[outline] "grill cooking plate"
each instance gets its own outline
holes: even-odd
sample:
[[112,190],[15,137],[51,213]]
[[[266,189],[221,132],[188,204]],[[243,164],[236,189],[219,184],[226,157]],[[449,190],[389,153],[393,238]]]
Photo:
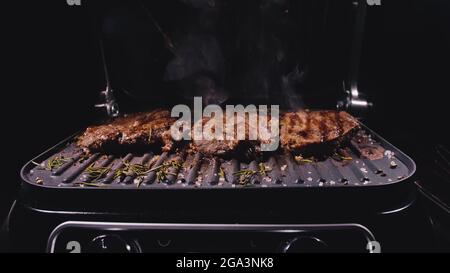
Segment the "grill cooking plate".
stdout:
[[[204,157],[199,154],[189,154],[184,152],[170,153],[154,153],[150,151],[140,154],[132,153],[122,156],[95,154],[87,156],[73,143],[73,138],[64,141],[48,151],[37,157],[24,166],[21,174],[25,182],[42,187],[71,188],[87,188],[104,189],[108,188],[149,190],[158,189],[248,188],[297,187],[303,188],[310,187],[360,187],[392,184],[409,178],[415,172],[415,166],[412,160],[390,144],[365,127],[359,133],[370,135],[374,145],[378,145],[385,149],[384,157],[376,160],[370,160],[361,156],[351,143],[345,148],[351,156],[342,162],[330,157],[316,162],[298,162],[293,155],[272,155],[260,161],[240,162],[236,159],[221,159],[217,157]],[[146,166],[145,172],[134,171],[122,172],[119,177],[117,170],[123,170],[128,163],[134,166],[142,165]],[[49,160],[54,160],[63,158],[58,165],[52,169],[48,168]],[[94,175],[88,173],[90,165],[97,171]],[[182,167],[172,166],[167,162],[179,162]],[[164,177],[157,172],[165,166]],[[241,174],[246,170],[249,175]],[[268,170],[263,173],[262,168]]]

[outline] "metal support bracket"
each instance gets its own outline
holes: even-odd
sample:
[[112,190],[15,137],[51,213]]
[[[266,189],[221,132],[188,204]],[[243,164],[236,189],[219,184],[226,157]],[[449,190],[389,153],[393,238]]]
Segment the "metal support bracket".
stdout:
[[341,110],[345,110],[353,114],[365,114],[373,105],[358,89],[358,80],[363,37],[365,25],[365,21],[367,4],[366,0],[356,0],[352,3],[356,11],[356,15],[354,27],[354,32],[350,56],[348,79],[343,84],[343,89],[345,93],[345,98],[337,102],[337,109]]

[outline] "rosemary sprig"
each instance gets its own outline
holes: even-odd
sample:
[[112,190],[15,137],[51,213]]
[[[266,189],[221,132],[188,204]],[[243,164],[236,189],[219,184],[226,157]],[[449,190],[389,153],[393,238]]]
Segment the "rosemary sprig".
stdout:
[[149,166],[150,164],[145,165],[141,164],[136,164],[125,161],[122,167],[116,170],[114,174],[114,179],[120,178],[126,176],[135,176],[138,182],[136,184],[139,188],[143,181],[144,176],[151,172],[156,171],[156,174],[158,181],[163,181],[167,179],[167,175],[177,175],[174,173],[169,171],[169,168],[173,167],[178,169],[182,167],[181,163],[177,161],[172,161],[166,162],[156,167],[150,169]]
[[295,156],[295,161],[299,164],[314,163],[314,161],[310,159],[306,159],[302,157],[304,156],[299,155],[297,156]]
[[219,168],[219,173],[218,173],[220,178],[225,178],[225,173],[222,167]]
[[156,171],[156,175],[157,179],[159,182],[164,181],[166,180],[168,175],[172,175],[175,176],[178,174],[168,171],[172,168],[176,169],[177,170],[181,168],[182,166],[181,162],[174,160],[166,162],[158,166],[151,169],[150,171]]
[[346,156],[336,153],[331,157],[337,161],[349,161],[353,160],[353,158],[349,156]]
[[155,171],[166,168],[166,169],[170,167],[181,168],[182,166],[182,164],[178,161],[173,160],[171,161],[165,162],[162,164],[158,166],[151,169],[150,168],[150,172],[153,171]]
[[163,169],[160,169],[160,170],[156,172],[156,176],[157,180],[158,181],[160,182],[165,180],[166,178],[166,174]]
[[266,169],[266,165],[265,167],[264,163],[259,163],[258,166],[258,171],[252,170],[247,169],[238,171],[233,174],[239,178],[239,184],[242,185],[246,185],[250,183],[254,175],[259,174],[263,176],[267,176],[267,172],[268,172],[272,171],[270,169]]
[[126,169],[128,169],[131,175],[135,174],[137,176],[141,176],[147,174],[149,171],[149,167],[145,165],[141,164],[134,164],[125,162],[124,164]]
[[50,171],[54,170],[55,169],[59,168],[63,165],[71,160],[71,158],[67,158],[61,155],[59,156],[55,156],[55,157],[50,159],[47,161],[47,165],[46,169]]
[[267,172],[269,172],[272,170],[263,163],[262,162],[258,164],[259,172],[262,176],[267,176]]
[[147,174],[151,171],[148,166],[141,164],[137,164],[131,163],[127,161],[124,161],[122,167],[116,170],[115,169],[114,179],[125,176],[134,176],[139,177],[143,176]]
[[252,170],[241,170],[239,171],[234,173],[235,176],[238,176],[239,180],[239,184],[242,185],[248,185],[246,184],[250,183],[251,179],[257,172]]
[[95,167],[95,163],[92,163],[85,171],[85,172],[92,181],[90,182],[94,182],[97,181],[107,175],[111,170],[111,168],[109,167]]

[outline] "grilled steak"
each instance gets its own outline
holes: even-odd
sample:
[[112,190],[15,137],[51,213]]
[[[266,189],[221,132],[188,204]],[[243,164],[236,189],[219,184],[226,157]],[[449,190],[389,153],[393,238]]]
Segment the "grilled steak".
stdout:
[[170,112],[166,110],[158,110],[160,109],[145,113],[137,113],[118,118],[110,123],[97,126],[89,127],[78,140],[78,145],[83,148],[89,151],[110,151],[115,150],[119,147],[138,147],[148,145],[161,144],[163,152],[171,149],[173,143],[170,132],[170,126],[176,120],[170,117]]
[[[296,112],[287,112],[282,115],[280,121],[280,138],[282,150],[291,151],[304,151],[311,150],[317,152],[326,152],[328,148],[332,149],[352,131],[359,126],[358,121],[346,112],[326,111],[300,111]],[[191,146],[193,150],[206,154],[218,154],[223,155],[238,150],[249,149],[257,151],[262,141],[259,139],[253,140],[249,140],[248,128],[255,129],[256,124],[250,123],[248,119],[244,120],[246,140],[194,140]],[[202,119],[203,126],[211,119]]]
[[[258,132],[258,125],[261,120],[262,116],[256,114],[255,119],[251,119],[248,115],[243,119],[238,119],[235,113],[235,121],[230,123],[235,125],[232,132],[233,139],[228,139],[225,131],[226,131],[228,120],[224,114],[223,124],[218,124],[216,119],[205,118],[201,121],[203,126],[206,126],[203,131],[203,135],[204,139],[200,140],[193,140],[191,144],[192,151],[200,152],[206,155],[225,155],[235,153],[259,152],[262,144],[270,144],[271,140],[267,137],[272,136],[275,132],[268,131],[269,136],[261,137],[262,132]],[[214,139],[214,135],[216,126],[222,126],[223,130],[222,135],[222,139]],[[265,120],[269,124],[274,117],[267,116]],[[209,130],[208,127],[213,128],[213,130]]]
[[[217,124],[217,120],[209,118],[204,118],[201,120],[202,126],[209,125],[212,127],[211,131],[207,130],[203,131],[203,140],[193,140],[190,146],[191,146],[192,151],[201,153],[207,155],[222,155],[239,150],[243,149],[248,148],[257,144],[257,140],[249,140],[249,130],[250,126],[256,126],[250,124],[248,119],[237,121],[234,126],[234,131],[233,138],[235,139],[229,140],[226,137],[226,118],[224,114],[223,123],[221,125],[223,129],[222,134],[222,139],[214,139],[215,128],[221,124]],[[245,128],[245,141],[237,140],[237,136],[236,132],[239,127]]]
[[344,139],[352,130],[360,126],[357,120],[346,112],[326,111],[299,111],[286,113],[282,116],[280,133],[281,145],[285,150],[292,151],[302,150],[313,147],[317,147],[318,144],[329,144]]
[[[113,151],[120,147],[139,147],[156,144],[161,145],[163,152],[171,149],[174,143],[170,133],[170,127],[176,120],[170,117],[170,112],[166,110],[156,110],[151,112],[133,114],[119,118],[110,123],[97,126],[89,127],[78,140],[78,145],[90,151]],[[323,144],[334,145],[359,126],[358,121],[346,112],[326,111],[299,111],[284,113],[280,119],[280,137],[282,149],[289,151],[302,151],[306,149],[327,146]],[[268,143],[267,141],[263,141],[257,136],[251,140],[249,134],[249,128],[256,129],[258,123],[252,122],[247,118],[234,124],[234,140],[226,139],[226,116],[223,117],[222,131],[223,139],[214,139],[213,135],[220,124],[216,124],[217,119],[205,118],[201,120],[203,128],[203,140],[193,140],[190,144],[191,151],[198,152],[208,155],[223,155],[231,153],[251,150],[257,152],[262,143]],[[237,140],[238,128],[245,128],[245,140]],[[204,125],[209,125],[210,131]]]

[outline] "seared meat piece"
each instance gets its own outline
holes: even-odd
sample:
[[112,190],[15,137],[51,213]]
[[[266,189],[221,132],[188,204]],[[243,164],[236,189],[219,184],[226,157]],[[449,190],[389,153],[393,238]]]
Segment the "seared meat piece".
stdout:
[[170,131],[170,126],[175,122],[174,118],[170,117],[170,112],[166,110],[156,110],[151,112],[139,114],[135,117],[133,122],[122,131],[122,136],[120,140],[120,144],[126,145],[145,144],[143,145],[158,143],[164,144],[163,150],[167,151],[171,149],[173,143]]
[[192,152],[199,152],[206,155],[223,155],[229,153],[229,152],[237,150],[237,147],[240,142],[236,140],[219,140],[213,139],[215,140],[195,140],[191,143],[190,147]]
[[[280,120],[280,136],[281,146],[284,150],[293,151],[311,149],[318,152],[328,152],[327,148],[334,148],[335,144],[344,138],[352,131],[359,126],[358,121],[346,112],[326,111],[300,111],[296,112],[288,112],[283,114]],[[220,155],[225,154],[239,150],[249,150],[258,151],[263,141],[258,138],[255,140],[249,140],[249,132],[248,128],[256,129],[257,123],[250,122],[246,118],[242,125],[245,125],[245,140],[226,140],[224,131],[224,140],[213,139],[193,140],[191,146],[193,150],[206,154]],[[210,119],[205,117],[202,121],[204,126]]]
[[[203,140],[196,140],[193,138],[191,145],[191,149],[195,152],[199,152],[206,155],[221,155],[229,153],[231,151],[235,151],[240,142],[236,138],[236,134],[234,134],[234,140],[227,140],[225,128],[226,128],[226,118],[224,115],[222,127],[223,128],[222,133],[223,139],[215,139],[214,136],[215,130],[219,125],[216,119],[207,118],[203,118],[199,123],[201,122],[203,128],[207,124],[214,126],[210,132],[206,130],[203,131]],[[194,134],[194,128],[191,133]],[[244,121],[244,125],[247,126],[247,125]]]
[[356,128],[359,127],[359,122],[353,117],[346,112],[328,111],[300,111],[285,113],[281,119],[281,127],[280,131],[281,145],[285,150],[292,151],[301,150],[312,147],[317,147],[317,144],[338,142]]
[[[201,120],[203,128],[203,140],[192,140],[191,147],[192,151],[201,153],[207,155],[224,155],[239,151],[245,152],[249,150],[259,151],[261,143],[268,143],[271,141],[263,140],[258,136],[258,125],[259,115],[256,116],[256,122],[250,120],[248,116],[242,120],[235,119],[233,133],[234,139],[227,139],[226,133],[227,123],[226,117],[224,114],[222,128],[222,139],[215,139],[214,137],[215,129],[221,124],[217,124],[217,119],[205,118]],[[238,135],[241,129],[245,127],[245,140],[238,140],[241,136]],[[250,140],[250,138],[250,131],[255,133]],[[271,118],[269,115],[267,122],[270,122]],[[213,128],[209,131],[206,127]],[[192,132],[194,132],[193,128]]]
[[110,123],[97,126],[89,127],[78,140],[78,145],[89,151],[108,151],[117,149],[120,146],[138,146],[158,144],[162,144],[162,150],[166,151],[170,150],[173,144],[170,132],[170,126],[176,120],[170,116],[170,112],[166,110],[155,110],[147,113],[137,113],[118,118]]
[[[170,127],[176,120],[170,117],[170,112],[166,110],[156,110],[151,112],[133,114],[119,118],[110,123],[88,128],[78,140],[78,145],[89,151],[113,151],[119,147],[139,147],[156,144],[161,145],[163,151],[171,150],[173,143]],[[281,147],[288,151],[295,151],[318,146],[322,147],[327,146],[321,144],[333,144],[342,139],[359,126],[358,121],[346,112],[326,111],[300,111],[284,113],[280,120],[280,133]],[[257,132],[258,122],[250,121],[248,117],[236,124],[236,118],[233,131],[234,139],[227,139],[226,132],[226,116],[224,115],[222,127],[222,133],[223,139],[215,139],[214,134],[219,125],[216,119],[204,118],[201,121],[203,128],[203,140],[197,140],[193,139],[191,143],[191,151],[200,152],[206,155],[223,155],[235,152],[258,151],[263,143],[268,144],[271,140],[263,140]],[[245,127],[245,140],[238,140],[238,134],[242,132]],[[254,136],[250,140],[250,132],[255,132]],[[269,120],[274,118],[269,116]]]

